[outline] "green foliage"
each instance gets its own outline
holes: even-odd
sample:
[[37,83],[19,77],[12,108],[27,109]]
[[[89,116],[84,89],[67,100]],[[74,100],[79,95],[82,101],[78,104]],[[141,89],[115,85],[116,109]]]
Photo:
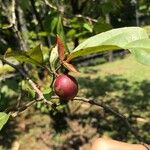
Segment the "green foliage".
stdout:
[[97,23],[95,23],[94,28],[95,33],[97,33],[97,34],[111,29],[114,27],[110,26],[112,25],[107,23],[106,22],[103,18],[99,18]]
[[[113,28],[112,24],[119,25],[111,18],[114,18],[119,21],[124,22],[131,17],[124,19],[122,16],[120,8],[123,7],[127,7],[125,1],[121,0],[93,1],[84,0],[74,1],[76,5],[72,5],[71,1],[66,0],[64,1],[47,0],[47,2],[42,0],[33,1],[27,0],[20,0],[15,7],[16,23],[18,30],[14,29],[15,23],[12,27],[11,21],[14,19],[11,11],[12,3],[8,1],[4,1],[0,0],[1,5],[0,9],[2,8],[0,16],[0,27],[6,30],[0,30],[1,37],[0,38],[0,46],[2,50],[0,54],[4,54],[4,52],[8,47],[12,47],[6,51],[5,58],[12,57],[16,59],[20,62],[30,63],[42,67],[42,69],[34,66],[32,68],[27,74],[36,81],[37,86],[47,100],[50,102],[53,92],[49,85],[53,83],[53,80],[49,73],[54,75],[58,65],[61,65],[70,71],[77,72],[76,68],[71,64],[65,60],[64,54],[68,53],[67,42],[73,43],[74,45],[78,45],[79,41],[86,37],[87,40],[78,46],[68,55],[68,59],[72,59],[77,57],[99,52],[106,52],[110,50],[127,49],[135,56],[138,61],[145,64],[150,65],[150,41],[146,32],[141,28],[135,27],[121,28],[109,30]],[[0,105],[1,111],[5,111],[10,106],[18,107],[20,102],[22,106],[28,101],[37,98],[35,90],[23,79],[12,76],[10,81],[6,75],[6,79],[0,81]],[[89,87],[92,92],[90,96],[95,96],[100,94],[99,87],[103,87],[103,94],[110,90],[111,88],[116,90],[118,95],[120,90],[124,88],[126,81],[122,84],[115,85],[114,87],[109,83],[120,79],[113,78],[106,78],[107,82],[105,86],[102,81],[96,80],[92,80],[92,84],[96,84],[96,88],[92,91],[92,86]],[[0,112],[0,130],[9,118],[9,115],[3,112]],[[60,36],[65,46],[66,53],[63,52],[55,42],[56,35]],[[37,107],[43,112],[49,113],[50,108],[42,102],[38,102]],[[141,12],[149,11],[146,1],[141,0],[139,3]],[[27,51],[20,51],[22,43],[31,49]],[[59,111],[63,111],[68,105],[61,104],[57,107]],[[130,103],[131,94],[126,95]],[[0,73],[5,76],[4,71],[0,69]],[[46,68],[44,65],[50,64],[50,68]],[[37,44],[40,43],[44,44],[44,48]],[[113,102],[113,97],[109,96],[110,101]],[[111,24],[107,23],[106,18],[109,19]],[[130,10],[129,14],[133,13],[134,10]],[[94,36],[95,33],[102,33]],[[87,39],[89,36],[93,36],[91,38]],[[9,75],[6,69],[5,73]],[[123,13],[126,16],[125,10]],[[57,100],[56,104],[60,102]],[[58,115],[58,119],[56,122],[60,119]],[[114,99],[120,98],[119,96]],[[54,113],[58,114],[55,110]],[[95,71],[93,75],[96,75]],[[81,121],[85,121],[82,118]],[[88,119],[86,119],[86,125]],[[50,55],[48,54],[50,50]],[[86,81],[86,83],[91,80]],[[109,85],[107,90],[107,85]],[[87,86],[85,86],[87,91]],[[133,93],[135,93],[134,88]],[[67,116],[66,114],[62,116]],[[67,39],[64,37],[67,36]],[[117,89],[114,88],[117,86]],[[15,51],[15,49],[19,50]]]
[[133,43],[130,43],[125,47],[131,51],[131,52],[135,57],[138,61],[146,65],[149,65],[150,67],[150,39],[140,39],[142,40],[138,40],[131,42]]
[[58,21],[58,13],[56,12],[52,12],[54,13],[50,13],[49,16],[48,14],[44,21],[44,25],[45,29],[51,36],[56,36],[53,34],[57,31],[55,31],[57,27]]
[[56,64],[58,59],[58,52],[57,48],[58,50],[58,45],[56,44],[52,49],[50,53],[49,62],[50,62],[50,66],[52,71],[55,71],[56,68]]
[[3,112],[0,112],[0,131],[7,122],[9,118],[9,115]]
[[67,38],[73,38],[71,39],[80,38],[89,34],[90,32],[90,34],[93,33],[93,23],[90,21],[83,18],[80,18],[74,17],[72,18],[68,21],[68,25],[69,27],[66,34],[67,36]]
[[93,29],[92,25],[91,24],[87,22],[88,23],[84,23],[83,26],[86,30],[92,33]]
[[137,27],[128,27],[124,28],[120,28],[111,30],[94,36],[88,39],[75,48],[70,54],[68,58],[69,60],[77,57],[86,55],[94,53],[99,52],[110,50],[127,49],[129,49],[134,56],[135,54],[136,59],[141,62],[149,65],[150,44],[150,39],[149,41],[148,36],[145,30],[141,28]]
[[20,83],[21,87],[22,90],[28,94],[25,96],[31,99],[35,98],[36,94],[35,92],[31,87],[26,80],[22,80]]
[[57,33],[61,38],[64,42],[65,43],[66,43],[65,38],[64,31],[62,23],[62,19],[61,15],[58,16],[57,29]]
[[33,64],[38,65],[42,65],[43,63],[43,56],[41,48],[41,45],[38,45],[38,46],[34,48],[27,51],[14,51],[10,49],[7,50],[5,54],[6,59],[8,57],[12,57],[16,59],[21,62],[24,62]]

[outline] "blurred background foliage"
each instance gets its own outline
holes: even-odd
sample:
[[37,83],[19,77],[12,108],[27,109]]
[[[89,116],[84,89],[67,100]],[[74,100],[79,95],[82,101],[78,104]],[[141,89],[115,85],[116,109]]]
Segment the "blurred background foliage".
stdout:
[[[55,43],[56,34],[59,34],[66,44],[66,48],[70,51],[85,39],[93,35],[115,28],[127,26],[143,26],[150,34],[150,0],[71,0],[15,0],[15,10],[16,20],[15,24],[23,40],[21,44],[21,42],[16,31],[10,26],[13,20],[12,11],[12,4],[13,0],[0,0],[0,55],[4,54],[9,47],[15,50],[22,50],[23,43],[24,50],[28,50],[42,43],[43,45],[42,51],[44,56],[45,64],[47,63],[49,52]],[[122,121],[105,112],[101,109],[81,103],[71,102],[67,105],[61,105],[57,113],[41,103],[39,103],[15,119],[10,119],[9,123],[3,129],[0,134],[0,149],[9,149],[15,145],[19,140],[21,150],[28,149],[54,149],[88,149],[91,140],[99,136],[111,137],[120,140],[134,142],[136,141],[135,137],[129,132]],[[105,103],[109,104],[118,109],[128,117],[130,122],[140,133],[146,142],[150,142],[149,135],[150,127],[149,123],[150,113],[149,115],[150,106],[149,93],[150,95],[149,68],[138,64],[134,62],[133,58],[128,57],[122,60],[126,56],[126,51],[121,51],[118,53],[114,52],[108,53],[103,53],[78,59],[74,62],[83,74],[78,79],[80,87],[79,95],[90,97],[97,99],[102,98]],[[12,106],[17,106],[22,103],[32,100],[37,96],[28,84],[14,69],[7,65],[0,62],[0,111],[5,111]],[[52,80],[47,71],[38,67],[30,66],[23,66],[26,71],[29,75],[37,84],[48,99],[50,93],[49,84]],[[112,61],[113,59],[118,61],[106,64],[107,60]],[[17,64],[19,63],[13,60]],[[31,143],[30,145],[25,143]],[[106,63],[102,65],[99,64]]]

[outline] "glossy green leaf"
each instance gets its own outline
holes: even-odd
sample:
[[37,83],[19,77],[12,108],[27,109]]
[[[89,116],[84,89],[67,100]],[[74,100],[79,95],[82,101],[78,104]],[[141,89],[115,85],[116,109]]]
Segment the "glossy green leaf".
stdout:
[[8,57],[13,57],[19,61],[21,62],[32,63],[30,64],[41,65],[43,62],[43,56],[41,48],[41,45],[38,45],[38,46],[34,48],[29,50],[30,51],[14,51],[10,49],[7,50],[5,54],[6,59]]
[[5,124],[6,124],[8,120],[10,115],[7,114],[3,112],[0,112],[0,131],[2,129]]
[[[138,40],[143,39],[147,39],[148,37],[148,36],[145,30],[139,27],[124,27],[126,28],[122,28],[114,29],[104,32],[100,34],[98,34],[86,40],[78,46],[72,51],[68,57],[68,60],[70,60],[77,57],[94,53],[99,52],[110,50],[125,49],[128,47],[125,46],[132,42]],[[130,49],[129,45],[128,48],[128,49]]]
[[58,53],[58,48],[57,43],[52,49],[50,53],[49,61],[50,63],[51,70],[54,71],[56,70],[56,64],[59,56]]

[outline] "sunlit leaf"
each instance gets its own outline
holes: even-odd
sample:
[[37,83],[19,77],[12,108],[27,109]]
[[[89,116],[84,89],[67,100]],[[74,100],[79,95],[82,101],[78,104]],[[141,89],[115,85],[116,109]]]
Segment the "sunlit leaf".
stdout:
[[21,62],[32,63],[30,64],[41,65],[43,62],[43,56],[41,48],[41,45],[38,45],[38,46],[34,48],[29,50],[30,51],[14,51],[11,49],[10,48],[6,51],[5,55],[6,59],[8,57],[13,57],[19,61]]
[[36,62],[40,64],[44,63],[43,62],[43,58],[42,49],[42,45],[38,45],[38,46],[34,48],[29,50],[28,52],[27,50],[27,55],[29,55],[30,59],[31,59]]
[[[148,36],[145,30],[139,27],[124,27],[126,28],[121,28],[115,29],[105,32],[102,33],[94,36],[86,40],[78,46],[72,51],[68,57],[67,61],[71,60],[72,59],[77,57],[86,55],[94,53],[99,52],[110,50],[126,49],[127,47],[125,46],[132,42],[138,40],[143,39],[147,39],[148,37]],[[130,49],[129,45],[128,48],[129,49]]]
[[7,114],[3,112],[0,112],[0,131],[2,129],[5,124],[6,124],[8,120],[10,115]]
[[94,31],[93,30],[92,25],[89,24],[89,23],[85,23],[84,22],[83,27],[90,32]]
[[50,100],[52,96],[53,93],[51,88],[48,88],[44,90],[43,93],[44,97],[48,100]]
[[140,40],[137,40],[128,44],[127,46],[126,44],[126,48],[130,50],[130,51],[140,63],[142,63],[146,65],[149,65],[150,67],[150,39],[144,39]]
[[35,98],[36,94],[34,90],[35,89],[32,89],[28,82],[26,80],[22,80],[21,83],[22,90],[26,91],[28,94],[27,96],[30,98]]
[[50,62],[50,66],[52,71],[55,71],[56,68],[56,64],[59,56],[58,53],[58,45],[56,44],[52,49],[50,53],[49,62]]

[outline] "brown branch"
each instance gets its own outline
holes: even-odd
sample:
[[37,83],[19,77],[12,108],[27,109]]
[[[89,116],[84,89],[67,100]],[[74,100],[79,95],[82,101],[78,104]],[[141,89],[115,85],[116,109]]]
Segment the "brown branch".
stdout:
[[[75,101],[73,100],[78,101],[79,101],[87,103],[98,106],[99,107],[101,107],[106,111],[110,113],[124,121],[126,125],[130,130],[131,132],[135,137],[137,139],[141,142],[143,142],[143,139],[139,136],[137,132],[131,125],[126,117],[122,114],[116,110],[115,110],[106,104],[104,104],[104,103],[100,101],[98,102],[92,99],[88,99],[83,97],[76,97],[72,100]],[[53,96],[50,98],[54,99],[58,99],[60,97],[56,96]]]
[[22,51],[26,50],[26,46],[23,38],[22,37],[21,33],[20,32],[18,29],[18,28],[16,20],[15,8],[16,10],[15,6],[16,8],[16,1],[14,0],[12,0],[12,7],[11,11],[12,13],[12,17],[8,17],[9,21],[11,25],[11,27],[13,31],[16,35],[17,36],[19,45],[21,50],[24,50]]
[[75,16],[79,18],[82,18],[95,23],[98,22],[97,20],[87,16],[84,16],[80,14],[76,14]]
[[[16,15],[15,11],[16,7],[16,0],[11,0],[11,8],[10,12],[11,10],[11,15],[7,15],[8,21],[9,21],[9,25],[7,27],[3,27],[3,29],[6,29],[11,28],[14,33],[15,33],[15,37],[17,38],[17,42],[20,49],[20,50],[24,50],[22,51],[26,50],[26,45],[24,40],[19,30],[18,31],[18,26],[16,20]],[[5,8],[6,10],[9,8]]]
[[[3,62],[9,65],[17,70],[28,82],[37,94],[38,96],[39,97],[35,100],[30,102],[18,109],[18,111],[14,113],[18,114],[18,113],[23,111],[33,104],[38,101],[43,101],[45,104],[50,106],[54,108],[55,110],[57,106],[57,105],[46,99],[45,98],[42,92],[38,89],[36,85],[27,75],[24,71],[17,66],[4,59],[1,56],[0,58],[2,61]],[[98,102],[92,99],[88,99],[83,97],[75,97],[73,100],[79,101],[87,103],[98,106],[99,107],[101,107],[106,111],[113,114],[115,116],[119,118],[124,121],[127,126],[130,130],[133,135],[140,141],[143,142],[142,138],[140,137],[136,131],[130,124],[128,120],[124,115],[117,111],[113,109],[109,106],[100,101]],[[59,99],[59,97],[57,96],[52,96],[51,99]]]
[[92,99],[89,99],[81,97],[75,97],[73,100],[81,101],[87,103],[101,107],[106,111],[113,114],[115,116],[119,118],[124,121],[127,126],[130,130],[133,135],[140,141],[143,141],[143,139],[139,136],[137,132],[131,125],[128,120],[124,115],[119,112],[115,110],[109,106],[100,101],[98,102]]
[[16,65],[13,64],[6,60],[2,57],[0,57],[0,60],[3,60],[1,61],[9,65],[15,69],[25,78],[36,93],[37,93],[38,97],[36,100],[37,101],[42,101],[47,104],[47,103],[52,106],[53,104],[53,103],[45,99],[44,95],[43,94],[38,88],[36,85],[37,84],[33,82],[28,76],[25,72]]
[[9,111],[10,112],[11,111],[10,115],[13,117],[16,117],[17,116],[31,106],[37,102],[36,98],[35,100],[32,101],[27,103],[24,105],[18,108],[17,107],[15,111],[14,108],[10,108],[6,110],[6,112]]
[[44,0],[45,4],[51,8],[55,10],[57,10],[57,7],[54,6],[47,1],[49,0]]

